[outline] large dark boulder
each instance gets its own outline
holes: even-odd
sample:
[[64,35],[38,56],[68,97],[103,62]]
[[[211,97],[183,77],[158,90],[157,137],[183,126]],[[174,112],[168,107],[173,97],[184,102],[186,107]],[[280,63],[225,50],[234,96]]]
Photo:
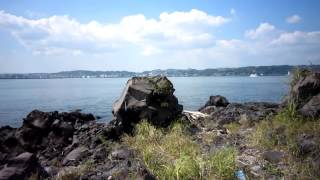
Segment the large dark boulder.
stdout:
[[23,126],[26,127],[32,128],[34,129],[45,130],[49,129],[54,120],[58,118],[58,113],[57,111],[53,112],[44,112],[37,110],[32,110],[34,111],[30,112],[24,120],[23,122]]
[[318,95],[314,96],[304,105],[303,105],[301,109],[299,109],[299,113],[304,116],[309,117],[320,117],[320,92]]
[[304,73],[298,80],[294,81],[294,83],[289,93],[285,99],[283,103],[283,107],[291,103],[295,105],[297,112],[306,117],[309,117],[314,118],[319,117],[320,113],[320,106],[319,102],[320,96],[320,72],[315,72],[305,71],[308,73]]
[[307,102],[315,96],[320,93],[320,73],[318,72],[314,72],[304,77],[300,78],[294,86],[293,86],[290,94],[292,99],[296,104],[299,107],[297,108],[302,108]]
[[48,175],[45,170],[41,167],[35,155],[31,153],[27,152],[25,152],[9,160],[5,167],[1,170],[0,171],[0,180],[11,180],[24,179],[28,179],[32,174],[37,175],[39,179],[47,177]]
[[182,105],[178,104],[178,99],[174,95],[174,90],[172,83],[165,77],[159,76],[154,77],[134,77],[128,81],[124,90],[122,94],[118,100],[114,103],[112,112],[114,117],[113,121],[110,123],[114,125],[123,129],[113,132],[116,133],[127,132],[131,132],[134,125],[144,118],[154,125],[163,127],[167,126],[181,114],[183,108]]
[[228,100],[223,96],[219,95],[215,95],[217,96],[210,96],[209,100],[206,102],[205,106],[202,107],[198,110],[201,111],[205,109],[207,110],[208,108],[205,107],[225,107],[229,104],[230,104]]

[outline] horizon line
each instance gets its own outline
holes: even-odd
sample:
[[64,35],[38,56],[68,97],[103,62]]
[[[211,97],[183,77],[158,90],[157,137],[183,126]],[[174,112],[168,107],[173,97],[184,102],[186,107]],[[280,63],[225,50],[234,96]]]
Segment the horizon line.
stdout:
[[306,66],[320,66],[320,64],[310,64],[308,65],[304,64],[294,65],[284,64],[282,65],[258,65],[248,66],[230,67],[226,67],[208,68],[201,69],[187,68],[174,68],[160,69],[156,69],[140,71],[119,70],[85,70],[81,69],[73,70],[65,70],[54,72],[35,72],[17,73],[0,73],[1,74],[50,74],[66,72],[82,71],[99,72],[123,72],[138,73],[142,73],[148,71],[153,71],[158,70],[162,71],[171,70],[200,70],[198,71],[204,70],[223,69],[237,69],[241,68],[260,67],[270,67],[289,66],[295,67]]

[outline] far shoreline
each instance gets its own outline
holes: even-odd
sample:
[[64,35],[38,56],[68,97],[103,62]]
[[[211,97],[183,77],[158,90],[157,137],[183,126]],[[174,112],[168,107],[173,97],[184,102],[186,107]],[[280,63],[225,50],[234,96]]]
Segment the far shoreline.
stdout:
[[[56,78],[0,78],[0,80],[36,80],[42,80],[59,79],[112,79],[123,78],[121,79],[129,78],[127,79],[134,77],[152,77],[150,76],[130,76],[126,77],[104,77],[106,78],[96,77],[84,78],[76,77]],[[255,77],[246,76],[242,75],[237,76],[231,75],[233,76],[167,76],[165,77],[172,78],[170,77],[179,78],[193,78],[202,77],[206,78],[215,77],[246,77],[254,79],[264,77],[290,77],[290,75],[266,75]]]

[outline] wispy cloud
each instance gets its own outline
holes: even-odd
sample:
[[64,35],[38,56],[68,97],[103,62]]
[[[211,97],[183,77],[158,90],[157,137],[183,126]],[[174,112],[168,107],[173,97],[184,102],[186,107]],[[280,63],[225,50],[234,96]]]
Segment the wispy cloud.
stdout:
[[289,17],[286,19],[286,22],[290,24],[294,24],[298,23],[303,19],[298,15],[293,15]]

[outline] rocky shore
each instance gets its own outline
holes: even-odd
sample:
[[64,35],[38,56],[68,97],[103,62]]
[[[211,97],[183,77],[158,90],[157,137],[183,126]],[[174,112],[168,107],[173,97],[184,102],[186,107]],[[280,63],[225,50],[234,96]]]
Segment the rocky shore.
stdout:
[[[162,179],[154,173],[137,154],[134,149],[122,142],[122,137],[125,135],[134,136],[135,126],[143,120],[158,128],[166,128],[176,121],[188,124],[188,132],[194,141],[199,144],[204,153],[211,153],[224,146],[230,145],[235,147],[238,152],[236,159],[236,169],[241,169],[250,177],[257,179],[276,179],[285,175],[278,173],[271,173],[266,167],[266,161],[278,170],[284,170],[291,167],[285,160],[290,155],[280,149],[265,149],[252,145],[248,139],[256,129],[255,125],[273,118],[294,102],[294,107],[300,116],[319,122],[320,110],[320,73],[313,72],[300,77],[295,81],[285,101],[280,104],[261,102],[233,103],[228,101],[225,97],[219,95],[213,96],[197,112],[183,111],[183,107],[175,96],[173,84],[165,77],[135,77],[129,80],[119,99],[114,103],[112,112],[114,118],[107,124],[97,123],[93,114],[84,114],[79,111],[73,112],[44,112],[37,110],[30,112],[24,120],[21,128],[13,128],[6,126],[0,128],[0,180],[9,179],[118,179]],[[308,134],[300,134],[297,140],[300,156],[312,162],[312,168],[320,169],[319,143],[319,137]],[[274,136],[274,129],[270,129],[270,136]],[[275,131],[281,136],[281,127]],[[320,177],[314,173],[314,177]]]

